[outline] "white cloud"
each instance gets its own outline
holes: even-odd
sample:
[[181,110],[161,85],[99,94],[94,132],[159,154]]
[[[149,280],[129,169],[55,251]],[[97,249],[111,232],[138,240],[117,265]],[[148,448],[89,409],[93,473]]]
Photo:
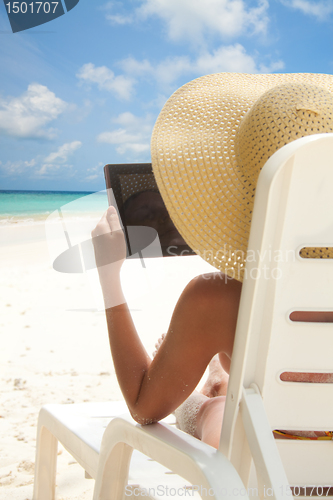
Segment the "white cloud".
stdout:
[[114,14],[115,9],[120,10],[124,10],[124,6],[122,2],[109,1],[99,9],[106,12],[105,16],[108,21],[113,25],[123,25],[132,23],[134,20],[134,16],[131,14],[123,14],[119,12]]
[[152,117],[148,115],[147,117],[143,118],[137,117],[128,111],[119,115],[113,122],[121,126],[120,127],[111,131],[101,133],[97,138],[98,142],[112,144],[116,145],[116,151],[122,155],[129,151],[138,154],[148,152],[150,148],[150,139],[153,126],[153,122]]
[[68,156],[80,147],[81,147],[82,143],[79,141],[74,141],[70,143],[65,143],[65,144],[59,147],[57,151],[49,154],[45,159],[45,163],[63,163],[67,161]]
[[93,167],[89,168],[87,168],[87,173],[90,174],[79,180],[82,182],[87,182],[92,181],[98,179],[102,179],[103,177],[103,167],[104,163],[100,162],[98,164]]
[[150,62],[146,59],[142,61],[138,61],[132,57],[131,56],[127,58],[122,60],[119,64],[121,67],[126,73],[134,75],[139,76],[150,73],[154,70]]
[[116,77],[113,71],[106,67],[96,67],[91,63],[85,64],[77,75],[82,80],[97,84],[99,89],[117,93],[122,99],[130,99],[134,92],[134,87],[140,79],[155,80],[163,91],[169,93],[170,87],[180,78],[186,75],[193,78],[212,73],[227,72],[267,73],[283,69],[285,64],[280,60],[274,61],[265,65],[257,61],[257,58],[247,53],[243,45],[236,43],[231,45],[222,45],[211,52],[205,49],[200,50],[198,54],[194,59],[189,56],[179,56],[169,57],[157,63],[152,63],[148,59],[138,60],[131,56],[117,62],[117,66],[121,69],[123,74]]
[[31,167],[35,166],[37,160],[33,159],[29,161],[17,160],[19,161],[8,161],[5,163],[0,162],[0,169],[3,174],[7,176],[13,176],[18,175],[24,173],[26,174],[28,170]]
[[79,148],[81,147],[82,143],[79,141],[74,141],[70,143],[66,143],[59,147],[57,151],[50,153],[44,160],[40,169],[36,172],[38,176],[39,175],[51,174],[60,169],[60,167],[68,169],[72,168],[72,166],[67,164],[68,158],[71,155]]
[[146,76],[151,77],[163,85],[168,85],[175,81],[182,75],[191,72],[193,65],[188,56],[178,56],[167,58],[159,63],[160,64],[152,65],[148,60],[138,61],[131,57],[119,62],[119,64],[123,69],[127,74],[127,72],[138,77]]
[[72,141],[74,142],[64,144],[57,149],[57,151],[51,153],[44,158],[40,155],[33,159],[24,161],[23,160],[0,162],[0,169],[2,173],[7,176],[16,176],[23,173],[27,178],[31,178],[44,176],[53,177],[61,173],[61,177],[68,177],[73,175],[72,165],[68,164],[68,158],[83,144],[79,141]]
[[95,65],[91,63],[87,63],[80,69],[76,76],[83,82],[97,84],[98,88],[116,94],[120,99],[129,100],[133,93],[133,88],[135,81],[129,76],[120,75],[116,76],[113,71],[105,66],[95,67]]
[[126,16],[118,14],[114,15],[110,14],[106,14],[106,19],[112,24],[116,24],[120,25],[131,24],[133,21],[133,16]]
[[197,45],[202,44],[205,38],[213,36],[223,37],[234,37],[249,33],[265,33],[269,21],[267,13],[269,5],[268,0],[257,0],[257,4],[253,7],[249,7],[247,2],[242,0],[142,0],[142,5],[137,9],[136,14],[138,18],[144,19],[152,16],[157,16],[165,22],[168,35],[171,40],[176,41],[189,41]]
[[29,138],[36,138],[43,137],[50,138],[54,137],[55,133],[54,129],[45,127],[54,120],[66,109],[67,105],[64,101],[59,98],[45,86],[41,85],[37,83],[29,84],[27,91],[18,97],[6,99],[0,99],[0,133],[16,137]]
[[207,52],[199,56],[194,65],[195,72],[201,75],[218,72],[235,72],[254,73],[269,72],[283,69],[284,63],[281,61],[272,62],[267,68],[259,63],[259,67],[253,57],[246,53],[245,48],[240,44],[237,43],[233,45],[225,46],[220,47],[211,54]]
[[299,10],[303,13],[307,15],[311,15],[315,17],[319,20],[325,20],[333,11],[333,4],[332,0],[324,1],[318,1],[312,2],[308,0],[281,0],[281,3],[287,7]]
[[234,44],[236,45],[224,46],[219,48],[211,54],[207,53],[199,56],[195,64],[197,71],[202,74],[206,74],[213,73],[217,71],[240,72],[253,73],[257,72],[256,64],[253,58],[247,54],[243,46],[239,44]]
[[283,69],[284,65],[283,61],[276,61],[266,66],[257,63],[254,57],[246,53],[245,49],[241,44],[237,43],[233,45],[222,46],[212,52],[202,51],[196,59],[192,60],[187,56],[170,57],[153,66],[148,60],[138,61],[131,57],[123,60],[119,63],[124,72],[128,72],[137,77],[147,76],[156,80],[163,86],[168,86],[172,84],[180,77],[188,74],[197,77],[207,74],[219,72],[243,72],[252,73],[269,72]]

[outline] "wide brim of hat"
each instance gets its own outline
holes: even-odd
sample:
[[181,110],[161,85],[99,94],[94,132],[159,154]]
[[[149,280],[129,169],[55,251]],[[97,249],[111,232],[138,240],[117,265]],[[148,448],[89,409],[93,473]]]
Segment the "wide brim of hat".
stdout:
[[189,246],[208,262],[231,277],[243,281],[244,270],[254,199],[254,193],[247,188],[244,182],[242,171],[238,168],[235,155],[235,137],[240,121],[262,94],[275,86],[291,82],[312,84],[326,89],[333,93],[333,76],[320,74],[255,74],[220,73],[201,77],[183,86],[172,95],[163,108],[154,127],[151,143],[152,164],[158,187],[174,224]]

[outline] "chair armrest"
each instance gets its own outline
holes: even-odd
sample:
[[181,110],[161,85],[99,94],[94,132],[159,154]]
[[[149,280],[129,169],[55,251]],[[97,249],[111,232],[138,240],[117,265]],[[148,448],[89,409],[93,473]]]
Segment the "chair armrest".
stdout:
[[122,417],[113,419],[106,429],[101,443],[100,458],[94,496],[94,500],[101,498],[108,492],[113,500],[121,498],[127,483],[128,470],[132,449],[137,450],[176,473],[191,483],[200,487],[207,492],[207,497],[216,500],[235,497],[239,495],[248,500],[246,489],[234,467],[220,451],[179,430],[162,423],[158,423],[144,426],[134,423],[131,418]]

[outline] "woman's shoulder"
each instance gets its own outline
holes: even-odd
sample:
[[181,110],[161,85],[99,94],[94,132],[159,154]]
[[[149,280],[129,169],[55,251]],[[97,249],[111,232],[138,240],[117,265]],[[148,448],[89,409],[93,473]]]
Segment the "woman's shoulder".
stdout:
[[238,281],[229,277],[221,272],[214,272],[200,275],[192,279],[184,290],[184,295],[189,299],[195,302],[209,302],[211,306],[218,305],[220,308],[222,300],[224,303],[239,302],[242,284]]
[[[231,357],[242,285],[239,281],[230,278],[221,273],[217,272],[198,276],[192,280],[185,289],[180,299],[179,304],[186,313],[184,324],[195,325],[195,331],[198,331],[199,335],[204,343],[202,348],[206,350],[211,355],[218,353],[225,353],[229,358]],[[193,333],[191,330],[191,338],[193,338]]]

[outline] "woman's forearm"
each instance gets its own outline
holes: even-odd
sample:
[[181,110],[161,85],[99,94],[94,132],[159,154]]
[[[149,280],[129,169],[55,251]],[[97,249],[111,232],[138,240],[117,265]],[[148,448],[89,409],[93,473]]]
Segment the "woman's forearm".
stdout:
[[[92,232],[96,263],[104,300],[111,351],[119,384],[127,404],[133,416],[139,420],[136,414],[142,383],[149,367],[151,362],[139,338],[123,293],[120,280],[120,271],[126,256],[126,245],[124,236],[117,213],[114,207],[109,207],[95,228]],[[145,415],[145,402],[143,402],[144,414]]]
[[[140,397],[140,392],[144,378],[148,371],[151,361],[138,335],[126,303],[119,306],[106,310],[106,315],[108,327],[111,352],[118,381],[124,397],[132,415],[135,419],[140,420],[136,407]],[[141,423],[148,423],[145,418]]]
[[139,397],[143,379],[149,368],[151,361],[139,337],[134,324],[125,298],[122,291],[119,272],[118,274],[107,279],[106,276],[100,276],[105,305],[107,323],[111,352],[118,382],[124,397],[133,417],[137,418],[136,411],[136,407]]

